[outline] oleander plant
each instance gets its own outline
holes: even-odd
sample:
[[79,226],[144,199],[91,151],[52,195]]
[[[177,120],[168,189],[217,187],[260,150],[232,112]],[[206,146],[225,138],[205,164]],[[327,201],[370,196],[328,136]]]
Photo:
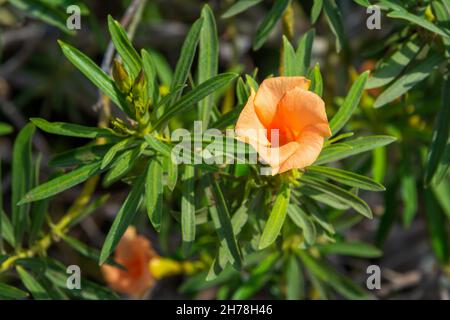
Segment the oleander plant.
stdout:
[[[450,291],[449,236],[450,201],[449,158],[449,120],[450,2],[446,0],[401,1],[270,0],[188,1],[115,0],[99,6],[95,1],[35,0],[0,1],[2,36],[0,84],[0,299],[292,299],[441,299]],[[379,19],[380,28],[370,28],[367,19]],[[79,19],[80,28],[68,28],[72,19]]]

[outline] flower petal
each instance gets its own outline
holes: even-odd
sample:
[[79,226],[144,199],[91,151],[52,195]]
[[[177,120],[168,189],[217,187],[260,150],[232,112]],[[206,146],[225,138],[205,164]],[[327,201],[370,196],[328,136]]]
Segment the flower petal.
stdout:
[[299,143],[295,141],[286,144],[280,147],[276,148],[266,147],[260,146],[256,149],[261,159],[266,163],[272,167],[272,175],[277,174],[279,170],[283,163],[284,163],[292,156],[297,152],[300,147]]
[[266,136],[266,130],[256,114],[254,105],[255,93],[253,89],[249,98],[238,119],[235,129],[236,134],[239,140],[246,142],[257,148],[257,145],[269,146],[270,144]]
[[331,131],[329,126],[325,109],[325,103],[317,94],[300,88],[295,88],[288,91],[279,102],[276,114],[273,122],[271,126],[286,127],[297,137],[302,133],[305,128],[312,126],[324,137],[331,136]]
[[315,162],[319,155],[323,147],[324,139],[320,132],[318,132],[314,127],[309,127],[304,130],[297,141],[299,145],[295,153],[294,153],[285,161],[281,164],[278,173],[282,173],[289,170],[294,169],[301,169],[311,165]]
[[288,91],[298,87],[307,90],[311,81],[303,77],[273,77],[275,78],[270,78],[263,81],[256,95],[254,103],[256,112],[260,120],[266,128],[271,124],[276,112],[278,103],[286,93]]

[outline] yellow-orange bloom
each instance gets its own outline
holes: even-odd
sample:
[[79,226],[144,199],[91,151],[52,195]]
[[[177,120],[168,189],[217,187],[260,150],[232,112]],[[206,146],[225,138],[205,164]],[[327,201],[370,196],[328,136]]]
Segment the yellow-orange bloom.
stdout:
[[144,295],[146,291],[153,287],[155,280],[151,274],[148,267],[149,262],[157,256],[151,245],[149,240],[142,236],[138,235],[134,227],[129,227],[120,241],[115,252],[115,260],[120,264],[126,268],[126,271],[109,265],[103,265],[101,269],[105,279],[109,286],[118,292],[129,295],[134,298],[140,298]]
[[[312,165],[321,152],[325,138],[331,135],[324,102],[317,94],[309,91],[310,81],[303,77],[275,77],[264,80],[256,94],[253,90],[236,124],[236,133],[239,139],[251,144],[259,154],[262,159],[272,167],[272,174],[282,173],[295,168],[299,169]],[[278,136],[277,140],[274,135]]]

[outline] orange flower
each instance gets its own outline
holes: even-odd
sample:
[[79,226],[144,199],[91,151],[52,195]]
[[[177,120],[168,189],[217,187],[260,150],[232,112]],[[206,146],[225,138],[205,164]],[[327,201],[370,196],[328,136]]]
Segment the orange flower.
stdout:
[[271,166],[273,175],[297,168],[299,169],[312,165],[319,155],[323,146],[324,138],[331,135],[324,102],[319,96],[308,90],[311,81],[303,77],[275,77],[264,80],[257,93],[252,90],[251,94],[236,124],[236,133],[239,139],[252,145],[263,160]]
[[105,279],[109,286],[121,293],[127,294],[135,298],[140,298],[144,295],[146,291],[153,287],[155,281],[149,270],[148,265],[150,261],[157,255],[152,248],[149,240],[142,236],[138,235],[134,227],[129,227],[120,241],[115,252],[115,260],[120,264],[126,268],[126,271],[109,265],[103,265],[101,268]]

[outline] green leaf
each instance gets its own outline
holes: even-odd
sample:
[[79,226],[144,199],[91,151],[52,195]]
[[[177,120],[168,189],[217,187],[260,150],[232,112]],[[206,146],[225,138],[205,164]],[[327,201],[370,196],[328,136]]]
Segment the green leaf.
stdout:
[[[438,1],[432,1],[431,4],[435,16],[437,21],[437,25],[443,29],[450,30],[450,3],[448,4],[447,5]],[[443,42],[446,48],[446,50],[445,54],[448,59],[450,56],[450,38],[448,37],[444,37]]]
[[289,300],[299,300],[304,298],[305,285],[301,268],[298,259],[295,255],[290,255],[287,260],[286,273],[286,298]]
[[227,203],[217,180],[216,180],[210,175],[208,175],[209,183],[211,187],[209,191],[214,199],[216,205],[210,207],[210,212],[215,228],[220,240],[221,246],[225,248],[228,255],[228,259],[233,266],[238,270],[240,269],[242,264],[240,251],[234,234]]
[[2,221],[1,226],[1,230],[0,234],[12,247],[16,247],[15,242],[13,226],[7,215],[6,215],[4,211],[0,210],[0,220]]
[[166,157],[171,158],[172,152],[172,147],[165,143],[161,141],[153,135],[152,134],[148,134],[144,136],[145,141],[147,142],[149,146],[157,152]]
[[343,103],[339,109],[330,122],[330,128],[333,135],[334,135],[341,130],[350,118],[358,105],[360,101],[366,82],[370,72],[366,71],[359,76],[353,84],[350,90]]
[[325,244],[320,246],[319,249],[323,254],[332,254],[345,255],[357,257],[368,258],[376,258],[382,256],[382,251],[372,245],[361,242],[354,241],[352,242],[338,242]]
[[129,148],[130,147],[134,145],[135,141],[133,138],[127,138],[120,141],[111,147],[108,144],[109,150],[104,154],[101,165],[101,169],[105,169],[114,159],[118,153]]
[[328,1],[324,1],[323,5],[323,9],[327,19],[329,25],[332,31],[336,38],[336,52],[340,52],[342,48],[346,46],[346,41],[342,19],[340,11],[336,4],[335,0],[330,0]]
[[296,62],[296,57],[295,52],[287,37],[283,35],[283,51],[282,49],[283,57],[282,63],[283,75],[286,76],[294,76],[298,75],[297,71],[299,68],[297,60]]
[[54,195],[64,191],[78,184],[83,182],[92,176],[99,175],[102,171],[100,168],[101,162],[99,161],[79,167],[68,173],[57,177],[33,189],[26,194],[19,203],[19,205],[44,199],[48,198]]
[[195,168],[192,166],[185,166],[182,178],[182,187],[181,210],[181,224],[182,232],[183,248],[186,256],[189,251],[191,246],[195,239],[196,227],[195,204],[195,196],[194,192],[195,182]]
[[[34,244],[34,243],[38,237],[40,231],[41,231],[47,214],[49,201],[45,200],[36,202],[33,206],[31,212],[30,227],[28,241],[30,245]],[[41,170],[40,165],[42,157],[40,154],[36,161],[35,166],[34,183],[33,181],[34,186],[39,184],[39,171]]]
[[263,0],[238,0],[229,8],[223,13],[221,17],[224,18],[229,18],[236,15],[261,2]]
[[28,226],[28,212],[29,206],[19,206],[17,205],[20,200],[31,187],[33,182],[32,179],[33,175],[32,154],[31,148],[32,144],[32,138],[35,131],[35,126],[32,124],[27,124],[19,133],[13,147],[12,164],[12,196],[11,200],[12,212],[12,220],[14,228],[15,244],[20,246],[22,238]]
[[4,283],[0,283],[0,298],[8,300],[13,299],[20,299],[24,298],[28,296],[28,293],[25,292],[12,286],[8,285]]
[[232,73],[223,73],[212,78],[204,82],[193,89],[182,97],[165,112],[154,124],[153,129],[158,128],[164,123],[177,114],[185,111],[189,108],[193,106],[205,97],[227,85],[238,76]]
[[92,163],[92,162],[101,160],[105,155],[110,147],[111,149],[111,144],[100,145],[89,143],[90,144],[77,148],[73,149],[60,153],[56,155],[49,161],[48,165],[51,167],[70,167],[82,165]]
[[67,16],[63,11],[58,10],[49,4],[45,3],[42,1],[13,0],[11,0],[8,2],[27,14],[32,16],[58,28],[64,32],[73,36],[74,32],[68,29],[66,24]]
[[448,196],[450,193],[450,181],[446,180],[443,180],[440,184],[436,186],[432,186],[432,189],[435,197],[439,203],[442,209],[449,219],[450,217],[450,197]]
[[364,152],[380,147],[387,145],[395,141],[396,138],[389,136],[377,135],[372,136],[367,136],[345,141],[345,143],[337,143],[332,145],[328,148],[324,148],[319,157],[313,165],[320,165],[339,160]]
[[314,0],[313,6],[311,10],[311,23],[314,24],[317,20],[319,17],[323,7],[323,0]]
[[406,172],[402,174],[400,184],[401,187],[400,192],[403,203],[403,222],[406,227],[410,226],[417,212],[418,205],[416,180],[412,172]]
[[385,190],[384,186],[375,181],[370,178],[348,171],[340,169],[330,167],[314,166],[310,166],[307,168],[307,172],[316,173],[320,175],[349,186],[358,188],[366,190],[377,191],[383,191]]
[[130,73],[131,78],[134,80],[138,75],[142,68],[140,56],[131,43],[126,32],[122,27],[118,21],[114,20],[109,14],[108,19],[108,26],[112,41],[116,49],[125,65]]
[[449,258],[449,249],[448,236],[446,228],[445,218],[431,190],[426,188],[424,197],[425,203],[425,211],[426,221],[429,233],[431,240],[431,245],[434,252],[437,258],[440,262],[444,264],[448,262]]
[[274,267],[279,259],[280,255],[277,251],[268,256],[257,266],[253,269],[247,281],[236,290],[232,297],[233,300],[243,300],[248,299],[264,286],[270,278],[271,274],[270,272]]
[[315,243],[317,234],[316,229],[311,217],[301,208],[294,204],[289,204],[287,211],[288,215],[293,222],[302,230],[306,241],[309,245],[313,245]]
[[424,18],[419,16],[417,16],[405,10],[395,10],[391,12],[386,15],[391,18],[395,18],[405,20],[417,25],[441,36],[445,38],[449,38],[450,36],[449,32],[446,30],[440,28],[435,25]]
[[9,133],[13,132],[13,127],[6,123],[4,123],[0,122],[0,136],[9,134]]
[[129,116],[133,118],[133,115],[128,108],[124,99],[112,80],[108,75],[89,58],[77,49],[59,40],[58,42],[62,49],[65,56],[96,86],[118,106],[123,111]]
[[[99,261],[100,257],[100,253],[97,249],[91,248],[82,242],[75,238],[71,237],[67,235],[63,235],[62,237],[65,242],[72,248],[83,256],[94,261]],[[119,268],[123,268],[120,264],[116,263],[111,257],[106,260],[107,265],[108,264]]]
[[170,191],[174,190],[177,183],[178,177],[178,165],[174,162],[172,161],[171,157],[164,157],[163,162],[163,167],[164,171],[167,175],[167,180],[166,184]]
[[[218,71],[219,51],[218,37],[216,24],[212,10],[207,4],[202,8],[201,16],[204,20],[201,30],[199,43],[198,72],[198,85],[217,75]],[[208,128],[212,107],[214,103],[214,96],[210,95],[199,102],[199,118],[202,122],[203,130]]]
[[260,239],[258,248],[261,250],[267,247],[273,243],[279,235],[282,227],[284,223],[285,219],[290,198],[290,187],[285,183],[277,196],[268,220],[267,221]]
[[142,145],[130,150],[124,152],[113,162],[112,167],[106,174],[103,180],[103,186],[107,187],[118,181],[124,177],[128,173],[132,170],[138,161],[142,150]]
[[146,175],[139,175],[132,185],[132,189],[125,200],[114,221],[107,235],[101,251],[99,263],[100,265],[106,262],[108,258],[114,250],[128,227],[137,215],[142,200],[142,196],[144,189],[144,184]]
[[[184,86],[188,77],[193,61],[196,52],[196,48],[200,38],[200,33],[202,29],[203,22],[203,18],[199,18],[192,26],[187,35],[182,46],[181,53],[177,63],[171,85],[171,90],[169,91],[173,91],[179,86]],[[178,98],[181,93],[180,91],[174,98],[170,103],[174,103]]]
[[319,63],[316,63],[314,67],[310,72],[308,77],[311,81],[310,91],[314,92],[315,93],[319,96],[321,97],[323,93],[323,82],[322,75],[321,75]]
[[21,266],[17,266],[16,269],[24,285],[31,293],[35,300],[47,300],[51,299],[51,298],[42,285],[37,282],[36,279],[23,268]]
[[366,84],[366,89],[378,88],[385,85],[389,83],[402,73],[402,72],[409,64],[419,51],[421,47],[420,42],[417,38],[414,38],[401,45],[401,47],[388,58],[384,61],[382,61],[380,65],[371,75],[368,80]]
[[446,145],[449,137],[450,129],[450,109],[449,105],[450,97],[450,77],[446,76],[443,82],[441,104],[438,112],[436,116],[435,125],[432,141],[429,150],[425,175],[425,186],[429,185],[445,153]]
[[96,138],[100,136],[110,136],[114,133],[109,129],[100,128],[94,127],[89,127],[81,125],[67,123],[61,122],[49,122],[44,119],[40,118],[30,118],[31,122],[39,128],[44,131],[48,133],[66,136],[84,138]]
[[152,159],[148,167],[146,178],[145,188],[146,196],[146,203],[147,213],[150,220],[153,226],[157,232],[160,232],[161,226],[161,222],[163,203],[163,181],[162,183],[163,173],[162,166],[159,158],[155,158],[157,159]]
[[286,9],[290,3],[290,0],[277,0],[267,14],[262,22],[259,26],[253,43],[253,50],[257,50],[264,44],[273,28],[280,19]]
[[296,250],[297,253],[301,259],[307,269],[318,278],[326,283],[339,293],[345,297],[349,299],[367,299],[367,295],[361,288],[356,285],[351,281],[340,274],[333,268],[329,266],[326,262],[320,260],[313,257],[305,251],[301,250]]
[[141,49],[142,65],[146,79],[147,87],[147,97],[151,97],[152,105],[156,105],[158,101],[159,97],[159,88],[157,80],[157,75],[158,71],[157,70],[155,61],[153,56],[147,51],[143,49],[142,51]]
[[415,63],[401,76],[379,96],[375,102],[374,107],[377,108],[381,107],[401,96],[430,75],[433,70],[436,69],[443,60],[442,56],[436,53],[432,53],[422,60]]
[[370,207],[362,200],[358,197],[352,193],[346,190],[336,186],[324,181],[312,177],[302,176],[301,181],[310,187],[333,197],[338,197],[342,203],[346,204],[350,206],[355,210],[365,216],[371,219],[373,216]]
[[296,52],[296,63],[298,69],[296,75],[302,76],[306,76],[310,67],[312,48],[315,35],[315,29],[311,29],[307,32],[300,38]]

